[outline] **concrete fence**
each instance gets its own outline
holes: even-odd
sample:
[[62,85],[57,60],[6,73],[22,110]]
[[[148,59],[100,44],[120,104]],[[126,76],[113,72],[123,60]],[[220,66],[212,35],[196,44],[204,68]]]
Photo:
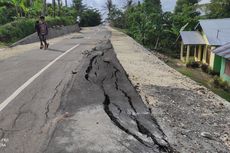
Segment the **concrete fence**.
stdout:
[[[54,38],[60,36],[75,32],[79,32],[80,30],[79,26],[77,25],[72,25],[68,26],[57,26],[50,28],[49,29],[48,39]],[[28,44],[36,42],[40,41],[39,40],[37,33],[34,33],[22,39],[11,45],[11,47],[18,45]]]

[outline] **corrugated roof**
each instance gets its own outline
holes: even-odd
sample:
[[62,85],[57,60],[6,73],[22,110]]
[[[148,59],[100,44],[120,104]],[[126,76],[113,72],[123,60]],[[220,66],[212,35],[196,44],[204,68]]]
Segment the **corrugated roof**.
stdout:
[[182,40],[185,45],[189,45],[202,44],[206,44],[203,38],[199,32],[195,31],[181,31],[180,33]]
[[204,32],[207,37],[208,41],[210,45],[220,46],[225,44],[229,42],[230,42],[230,18],[227,18],[223,19],[214,19],[200,20],[199,23],[202,28]]
[[227,59],[230,59],[230,43],[228,43],[222,46],[217,48],[218,49],[213,50],[213,54],[214,53],[218,55]]

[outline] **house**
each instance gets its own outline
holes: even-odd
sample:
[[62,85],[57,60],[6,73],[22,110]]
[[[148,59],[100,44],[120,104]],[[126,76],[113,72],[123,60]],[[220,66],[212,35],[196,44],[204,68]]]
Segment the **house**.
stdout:
[[[195,60],[201,61],[202,59],[202,54],[203,46],[207,45],[206,44],[206,43],[199,31],[181,31],[180,34],[182,39],[181,46],[180,59],[183,61],[189,62],[190,57],[191,53],[190,51],[191,51],[192,49]],[[186,48],[186,55],[184,55],[184,51]],[[184,58],[185,57],[187,58]]]
[[215,53],[216,55],[221,57],[221,62],[220,77],[224,80],[230,83],[230,43],[228,43],[214,50],[213,51],[214,55]]
[[[199,20],[199,22],[195,28],[195,31],[182,31],[181,30],[180,35],[182,39],[181,46],[181,59],[187,62],[188,62],[191,57],[191,55],[193,55],[192,57],[197,61],[208,64],[214,71],[219,72],[220,72],[222,59],[220,56],[212,52],[215,48],[219,47],[229,42],[230,42],[230,18],[226,18],[224,19],[215,19]],[[184,60],[184,53],[186,47],[186,57]]]

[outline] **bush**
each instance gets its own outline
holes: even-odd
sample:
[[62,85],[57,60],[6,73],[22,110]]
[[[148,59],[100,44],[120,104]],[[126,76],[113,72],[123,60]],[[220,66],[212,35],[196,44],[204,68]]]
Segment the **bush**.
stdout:
[[213,83],[214,87],[219,88],[222,80],[217,76],[216,75],[213,79]]
[[100,24],[101,24],[101,17],[100,12],[96,9],[85,9],[82,13],[81,17],[80,26],[86,27],[89,26],[96,26]]
[[228,82],[227,81],[223,81],[220,77],[216,76],[215,76],[213,80],[214,87],[219,88],[221,88],[226,91],[230,91],[230,86]]
[[219,73],[214,71],[215,70],[213,70],[206,64],[202,64],[201,67],[202,71],[206,73],[211,75],[216,76],[216,75],[219,76]]
[[71,25],[75,24],[74,18],[72,17],[54,17],[56,18],[50,17],[46,17],[46,21],[49,27],[51,27],[57,25],[65,25],[63,26]]
[[188,63],[187,62],[186,67],[195,68],[193,69],[198,68],[199,68],[200,64],[198,63],[200,62],[192,61]]
[[[35,32],[34,26],[35,20],[36,19],[30,19],[22,18],[17,20],[6,24],[2,26],[0,26],[0,42],[9,43],[11,43],[21,39]],[[74,19],[70,17],[58,17],[54,18],[48,17],[46,18],[46,22],[47,22],[49,27],[51,27],[55,25],[70,25],[74,24]]]
[[206,73],[208,73],[209,67],[207,64],[202,64],[201,67],[202,71]]

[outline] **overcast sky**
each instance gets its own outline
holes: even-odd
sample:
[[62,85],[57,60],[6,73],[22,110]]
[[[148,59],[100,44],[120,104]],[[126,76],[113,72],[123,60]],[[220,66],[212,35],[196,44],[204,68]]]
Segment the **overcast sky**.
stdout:
[[[103,10],[103,6],[105,5],[106,0],[83,0],[84,4],[85,4],[91,7],[98,8],[99,10]],[[174,9],[176,2],[176,0],[161,0],[162,4],[163,11],[172,11]],[[113,0],[114,4],[115,4],[120,7],[124,5],[125,0]],[[200,4],[201,3],[206,3],[210,1],[211,0],[201,0]],[[72,0],[68,0],[68,3],[71,4]],[[50,2],[53,0],[48,0],[46,1]],[[138,0],[133,0],[137,2]],[[64,0],[62,0],[63,2],[64,5]],[[140,0],[141,1],[143,0]]]

